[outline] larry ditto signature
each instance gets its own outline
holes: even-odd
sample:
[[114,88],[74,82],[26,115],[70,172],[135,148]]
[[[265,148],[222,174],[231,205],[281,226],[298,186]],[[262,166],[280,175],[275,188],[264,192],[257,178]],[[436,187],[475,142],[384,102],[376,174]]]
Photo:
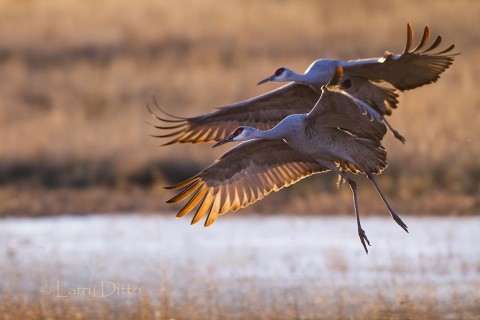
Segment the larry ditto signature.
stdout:
[[86,287],[70,287],[62,285],[61,281],[56,281],[54,285],[44,284],[40,286],[40,293],[44,295],[53,295],[58,298],[67,298],[75,296],[83,296],[90,300],[98,298],[105,298],[115,296],[137,296],[142,294],[142,290],[141,288],[111,281],[101,280],[97,285]]

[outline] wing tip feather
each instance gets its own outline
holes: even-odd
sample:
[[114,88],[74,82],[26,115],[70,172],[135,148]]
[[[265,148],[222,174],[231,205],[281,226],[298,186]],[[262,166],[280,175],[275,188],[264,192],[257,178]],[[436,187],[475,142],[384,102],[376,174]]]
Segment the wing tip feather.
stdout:
[[199,174],[196,175],[188,179],[176,184],[169,186],[165,186],[164,189],[170,190],[174,190],[182,188],[194,183],[195,182],[198,180],[201,180]]

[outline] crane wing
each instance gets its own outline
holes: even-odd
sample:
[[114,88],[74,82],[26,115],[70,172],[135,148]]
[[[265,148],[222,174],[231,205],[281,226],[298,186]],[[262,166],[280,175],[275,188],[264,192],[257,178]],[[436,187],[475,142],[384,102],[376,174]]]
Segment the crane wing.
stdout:
[[393,109],[397,108],[398,100],[398,95],[395,88],[385,82],[373,82],[365,78],[349,76],[348,78],[352,81],[352,86],[347,91],[356,98],[368,104],[383,115],[390,115]]
[[356,136],[373,140],[381,141],[386,132],[386,127],[382,121],[381,115],[366,103],[354,97],[342,89],[341,86],[331,86],[322,88],[322,94],[315,106],[307,116],[307,119],[313,123],[306,127],[314,130],[319,127],[326,128],[338,128],[347,131]]
[[357,60],[353,60],[341,63],[346,75],[356,77],[360,77],[368,79],[372,81],[386,81],[398,89],[403,91],[419,87],[437,81],[442,73],[451,65],[456,55],[451,53],[454,48],[454,44],[445,49],[437,52],[433,52],[442,42],[441,36],[437,36],[436,40],[428,47],[424,49],[430,36],[430,30],[426,25],[423,35],[417,46],[412,49],[413,35],[413,31],[411,25],[407,23],[407,40],[405,49],[402,54],[393,54],[387,51],[384,56],[380,58]]
[[168,132],[154,137],[167,138],[174,138],[165,145],[176,143],[216,142],[225,138],[237,127],[243,125],[248,125],[263,130],[270,129],[287,116],[292,114],[309,112],[315,104],[319,95],[309,87],[301,84],[291,83],[263,95],[238,103],[220,108],[213,112],[195,117],[189,118],[185,118],[171,117],[171,119],[163,118],[150,111],[154,117],[164,123],[162,126],[155,126],[156,128],[169,131]]
[[176,203],[190,196],[189,200],[177,215],[178,218],[186,215],[198,205],[199,206],[193,219],[192,224],[196,223],[207,213],[205,226],[211,225],[218,216],[230,211],[235,211],[261,199],[272,191],[277,191],[313,174],[329,170],[320,165],[312,158],[293,149],[285,141],[257,140],[252,140],[240,144],[224,154],[211,165],[195,176],[181,183],[167,188],[168,189],[176,189],[185,188],[178,195],[166,202],[171,203]]

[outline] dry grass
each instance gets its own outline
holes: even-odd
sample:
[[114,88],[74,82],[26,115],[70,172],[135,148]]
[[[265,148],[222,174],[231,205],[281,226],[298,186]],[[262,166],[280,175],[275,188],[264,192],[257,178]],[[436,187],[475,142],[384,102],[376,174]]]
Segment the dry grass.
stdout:
[[[270,303],[265,305],[259,301],[253,301],[254,297],[248,297],[247,301],[237,301],[235,308],[231,308],[218,294],[213,293],[210,297],[210,305],[206,306],[203,298],[189,305],[185,304],[168,306],[159,305],[159,301],[148,295],[127,301],[127,303],[118,304],[105,300],[81,301],[61,300],[43,297],[39,300],[25,297],[21,299],[4,299],[0,304],[0,310],[4,320],[69,319],[140,319],[144,320],[157,319],[268,319],[350,319],[354,320],[397,319],[479,319],[478,312],[478,306],[470,305],[466,309],[460,296],[450,305],[446,306],[437,299],[434,294],[421,299],[411,297],[406,293],[399,294],[397,301],[388,301],[379,291],[374,299],[352,298],[346,293],[338,298],[333,305],[329,299],[321,295],[316,296],[313,303],[308,306],[305,302],[305,297],[303,291],[299,290],[293,294],[287,292],[272,298]],[[163,299],[169,299],[168,295]]]
[[[84,287],[97,289],[95,297],[79,294],[67,297],[66,288],[43,296],[38,292],[24,293],[20,288],[11,288],[2,293],[3,297],[0,301],[0,312],[4,320],[69,319],[145,319],[286,319],[350,319],[354,320],[381,319],[480,319],[479,297],[475,287],[469,284],[471,291],[458,293],[458,287],[467,284],[453,283],[446,289],[434,283],[420,287],[413,283],[410,287],[408,277],[408,268],[402,268],[401,262],[395,270],[388,270],[381,266],[373,270],[383,277],[389,273],[392,279],[364,286],[348,283],[353,280],[347,277],[343,254],[333,250],[326,253],[330,262],[327,275],[320,274],[303,286],[293,287],[281,284],[282,279],[273,280],[269,283],[258,283],[255,279],[246,277],[235,277],[230,279],[202,278],[195,275],[195,269],[179,270],[174,274],[166,274],[159,272],[159,279],[148,279],[148,281],[159,281],[159,286],[152,290],[152,283],[135,285],[130,287],[142,289],[138,294],[116,293],[110,296],[103,297],[98,284],[83,284]],[[328,273],[345,274],[345,280],[340,283],[333,283],[328,278]],[[431,261],[424,261],[425,265],[420,266],[428,274],[432,273]],[[28,275],[29,281],[41,282]],[[441,260],[436,262],[451,263],[447,261]],[[117,284],[123,282],[115,280]]]
[[[38,292],[25,293],[20,289],[13,288],[3,293],[3,297],[0,301],[0,312],[4,320],[29,319],[180,319],[366,319],[479,319],[479,296],[475,291],[457,293],[456,285],[452,284],[447,293],[434,283],[420,288],[416,285],[412,291],[404,278],[406,274],[401,268],[394,270],[379,269],[379,274],[392,273],[391,283],[380,285],[376,284],[361,288],[349,285],[346,277],[344,284],[330,283],[326,277],[319,276],[318,279],[311,279],[309,284],[301,287],[282,287],[277,279],[268,284],[258,284],[255,279],[243,278],[228,279],[229,290],[225,290],[225,279],[198,278],[188,270],[182,270],[181,282],[189,287],[169,284],[179,275],[169,274],[157,289],[150,290],[151,285],[133,285],[132,288],[141,288],[141,294],[114,294],[110,296],[102,297],[98,286],[95,298],[84,295],[65,297],[68,291],[61,289],[59,294],[42,295]],[[340,274],[345,273],[341,255],[336,254],[327,272]],[[424,270],[429,270],[429,266],[423,266]],[[88,284],[90,288],[98,284]]]
[[[415,213],[479,213],[480,147],[480,95],[476,89],[479,83],[480,30],[473,28],[480,14],[480,5],[474,1],[427,1],[420,3],[400,0],[382,3],[374,1],[356,2],[272,1],[232,1],[220,4],[214,0],[172,2],[148,0],[133,2],[123,0],[87,1],[4,1],[0,3],[0,171],[1,197],[5,199],[12,188],[20,195],[35,194],[39,188],[61,189],[70,188],[72,193],[87,187],[121,190],[138,187],[150,195],[160,185],[176,181],[209,163],[220,154],[204,145],[157,148],[158,141],[147,136],[155,132],[144,122],[150,118],[144,106],[155,95],[163,107],[181,115],[195,115],[209,111],[214,107],[245,99],[271,89],[273,85],[258,87],[254,84],[282,64],[301,71],[317,57],[332,57],[346,59],[381,55],[385,50],[402,51],[405,34],[405,23],[410,20],[418,31],[427,23],[435,33],[441,33],[448,44],[454,42],[462,53],[437,84],[402,94],[400,107],[390,121],[408,138],[405,147],[389,136],[385,141],[389,154],[390,164],[381,181],[399,209]],[[344,195],[332,191],[333,178],[319,177],[303,185],[304,196],[316,212],[331,212],[314,201],[318,193],[325,191],[338,202]],[[304,202],[283,196],[300,192],[285,192],[279,199],[293,211],[300,212]],[[82,208],[67,204],[57,210],[82,212]],[[169,195],[155,191],[160,202]],[[115,199],[104,208],[115,210]],[[2,214],[12,214],[6,207],[0,205]],[[180,159],[184,165],[180,167],[171,166]],[[382,210],[379,203],[372,211]],[[23,215],[35,211],[26,208]],[[370,198],[374,196],[373,191],[366,194]]]

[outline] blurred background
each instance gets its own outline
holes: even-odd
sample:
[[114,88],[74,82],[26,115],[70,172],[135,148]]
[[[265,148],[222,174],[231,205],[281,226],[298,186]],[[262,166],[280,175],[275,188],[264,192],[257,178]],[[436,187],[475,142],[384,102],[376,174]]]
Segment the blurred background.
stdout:
[[[480,34],[480,2],[472,0],[383,1],[243,0],[221,1],[107,0],[0,0],[0,217],[0,258],[0,319],[213,319],[477,319],[480,312],[480,256],[478,248],[480,201]],[[405,146],[388,134],[384,141],[389,157],[389,166],[378,179],[390,202],[412,230],[407,235],[388,217],[388,212],[368,180],[358,175],[360,205],[365,229],[373,245],[366,256],[356,234],[351,191],[347,187],[335,188],[336,176],[330,173],[317,175],[286,188],[235,214],[220,218],[212,228],[188,227],[188,219],[174,220],[177,207],[164,202],[175,194],[162,187],[184,180],[211,163],[231,146],[215,149],[208,144],[159,146],[167,141],[150,137],[159,133],[146,122],[156,123],[145,107],[156,98],[163,109],[180,116],[193,116],[276,89],[279,84],[254,85],[282,65],[301,72],[316,58],[351,59],[383,56],[385,51],[402,52],[405,46],[407,21],[413,24],[417,43],[425,25],[431,26],[432,37],[442,34],[445,48],[453,42],[459,55],[437,83],[401,93],[399,107],[388,120],[407,140]],[[59,298],[71,288],[97,288],[103,280],[142,289],[140,294],[119,294],[107,299],[92,298],[74,290],[72,299]]]
[[[382,56],[385,51],[402,52],[405,44],[407,22],[411,22],[418,42],[425,25],[430,25],[433,35],[442,34],[445,47],[453,43],[461,54],[437,83],[400,94],[399,108],[389,120],[408,140],[404,146],[389,135],[384,140],[389,156],[389,167],[378,180],[399,212],[410,214],[464,215],[478,213],[480,206],[480,94],[476,89],[480,82],[480,29],[473,27],[480,15],[480,6],[474,1],[361,1],[230,1],[221,3],[211,0],[174,2],[147,0],[60,1],[2,0],[0,7],[0,214],[4,216],[30,216],[72,213],[177,210],[163,204],[173,194],[161,188],[190,176],[209,164],[228,148],[211,150],[210,145],[180,145],[157,147],[164,142],[148,135],[159,133],[145,122],[154,122],[145,107],[156,98],[164,109],[181,116],[192,116],[211,111],[215,107],[247,99],[278,87],[278,84],[254,85],[280,66],[288,66],[301,73],[316,58],[352,59]],[[314,214],[350,214],[352,205],[350,189],[336,190],[334,174],[321,174],[273,195],[244,211]],[[363,177],[358,177],[362,194],[364,212],[382,214],[385,210],[374,190]]]

